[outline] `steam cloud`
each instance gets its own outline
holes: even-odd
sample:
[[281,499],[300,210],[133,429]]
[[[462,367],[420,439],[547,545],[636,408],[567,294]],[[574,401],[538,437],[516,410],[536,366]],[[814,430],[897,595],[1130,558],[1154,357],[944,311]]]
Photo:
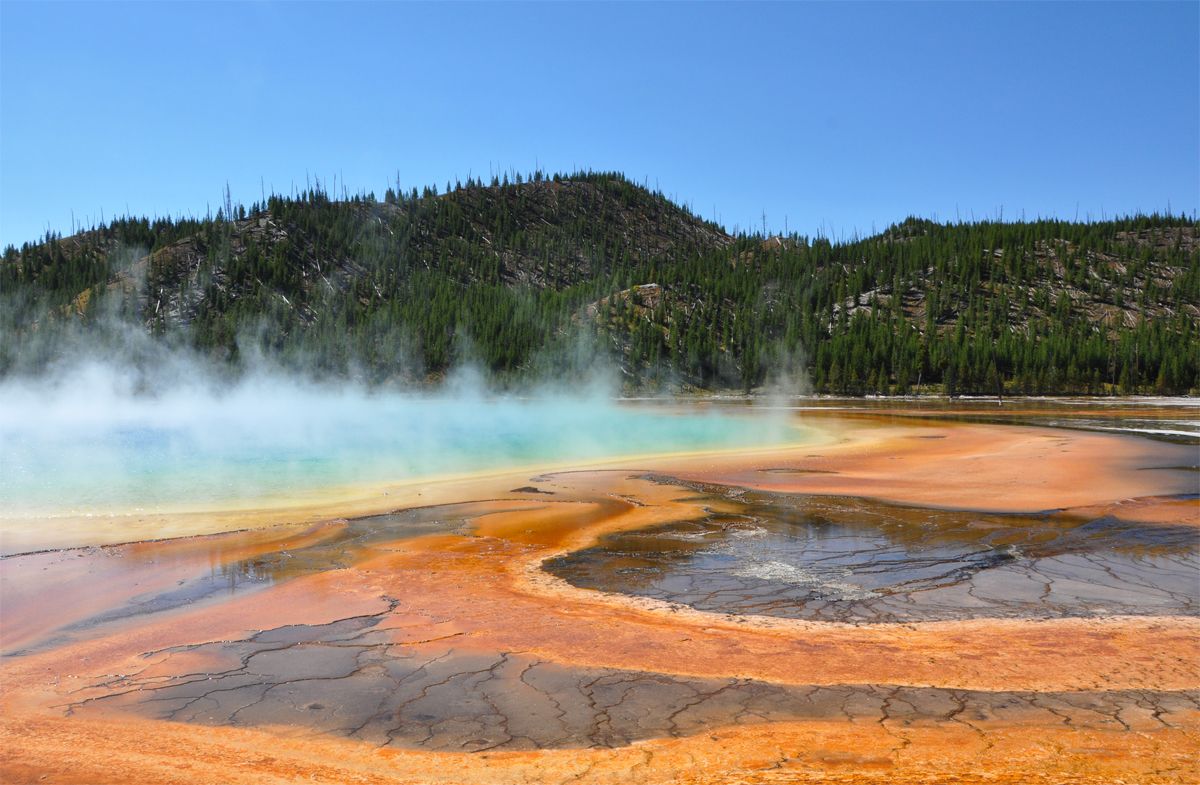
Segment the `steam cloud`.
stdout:
[[372,387],[352,381],[315,379],[281,369],[262,359],[239,375],[184,349],[167,347],[133,327],[102,342],[87,339],[61,352],[46,371],[35,376],[11,374],[0,387],[0,515],[45,518],[131,510],[210,509],[333,486],[389,483],[420,477],[637,454],[777,443],[797,435],[779,416],[744,417],[721,407],[679,408],[654,404],[631,405],[617,400],[613,373],[602,370],[564,383],[531,385],[518,393],[496,394],[477,369],[465,365],[435,392]]

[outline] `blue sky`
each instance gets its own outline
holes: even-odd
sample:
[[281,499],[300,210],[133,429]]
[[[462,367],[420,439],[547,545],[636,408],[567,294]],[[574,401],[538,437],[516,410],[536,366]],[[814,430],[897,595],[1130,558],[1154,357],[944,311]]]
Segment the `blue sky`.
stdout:
[[507,169],[619,169],[728,226],[782,229],[844,237],[879,229],[912,213],[942,219],[1050,215],[1072,218],[1168,208],[1193,213],[1200,203],[1200,3],[1166,3],[512,4],[30,3],[0,2],[0,244],[21,243],[45,232],[116,214],[203,214],[229,184],[235,200],[255,201],[261,186],[286,193],[312,175],[379,194],[397,177],[408,188]]

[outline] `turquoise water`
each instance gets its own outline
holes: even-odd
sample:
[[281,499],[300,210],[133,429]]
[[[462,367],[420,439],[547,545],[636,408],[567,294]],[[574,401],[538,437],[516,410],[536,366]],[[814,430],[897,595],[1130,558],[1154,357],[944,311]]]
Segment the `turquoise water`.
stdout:
[[488,399],[478,396],[430,399],[329,390],[248,386],[223,395],[181,391],[158,397],[90,395],[84,390],[46,395],[34,393],[0,395],[0,517],[72,515],[128,510],[228,507],[266,498],[350,484],[398,482],[419,477],[617,456],[778,444],[801,440],[803,434],[787,417],[744,409],[628,403],[586,398]]

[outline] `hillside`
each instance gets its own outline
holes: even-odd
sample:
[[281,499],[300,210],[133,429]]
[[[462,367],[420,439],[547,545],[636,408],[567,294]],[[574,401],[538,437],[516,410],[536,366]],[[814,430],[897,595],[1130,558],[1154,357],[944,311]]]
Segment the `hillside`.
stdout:
[[736,236],[616,174],[583,173],[486,184],[472,181],[439,195],[433,189],[335,200],[319,189],[245,208],[227,203],[214,219],[173,221],[119,220],[93,230],[5,250],[0,270],[4,309],[0,373],[33,373],[61,350],[58,334],[102,331],[124,322],[235,367],[249,348],[313,373],[363,375],[371,381],[435,381],[457,362],[480,362],[502,382],[542,374],[562,375],[611,354],[630,388],[752,389],[777,378],[807,378],[822,393],[908,392],[915,388],[987,393],[1143,392],[1182,393],[1198,390],[1197,327],[1200,310],[1200,239],[1194,220],[1150,215],[1089,224],[1058,222],[939,224],[912,218],[874,237],[836,244],[820,238]]

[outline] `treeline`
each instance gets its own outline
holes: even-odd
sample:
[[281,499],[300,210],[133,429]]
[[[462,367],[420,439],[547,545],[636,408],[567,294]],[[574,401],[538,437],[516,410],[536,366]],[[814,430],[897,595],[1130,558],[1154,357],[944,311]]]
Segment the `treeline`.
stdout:
[[814,391],[849,394],[937,391],[955,394],[1184,393],[1200,391],[1196,322],[1200,312],[1200,244],[1194,219],[1153,214],[1093,223],[1047,221],[940,224],[912,218],[876,236],[842,243],[801,236],[728,235],[717,226],[616,173],[536,174],[464,183],[334,199],[319,186],[245,207],[226,201],[215,217],[200,219],[120,219],[72,237],[53,236],[5,251],[0,266],[1,328],[0,373],[32,372],[55,355],[53,337],[61,328],[122,321],[236,367],[250,350],[317,374],[359,374],[373,381],[435,381],[456,363],[479,362],[501,383],[538,374],[570,374],[605,357],[620,365],[628,388],[754,389],[778,378],[808,378]]
[[766,243],[760,237],[744,237],[722,252],[680,264],[653,267],[644,274],[670,290],[697,292],[689,312],[687,297],[657,308],[636,330],[635,357],[650,365],[665,356],[706,382],[721,380],[730,356],[736,357],[742,386],[755,387],[770,375],[775,358],[806,351],[813,385],[818,391],[850,394],[905,393],[935,385],[949,393],[1182,393],[1198,388],[1197,306],[1200,299],[1200,263],[1194,222],[1171,217],[1147,216],[1098,224],[1072,224],[1054,221],[941,225],[913,219],[877,237],[841,245],[798,237]]

